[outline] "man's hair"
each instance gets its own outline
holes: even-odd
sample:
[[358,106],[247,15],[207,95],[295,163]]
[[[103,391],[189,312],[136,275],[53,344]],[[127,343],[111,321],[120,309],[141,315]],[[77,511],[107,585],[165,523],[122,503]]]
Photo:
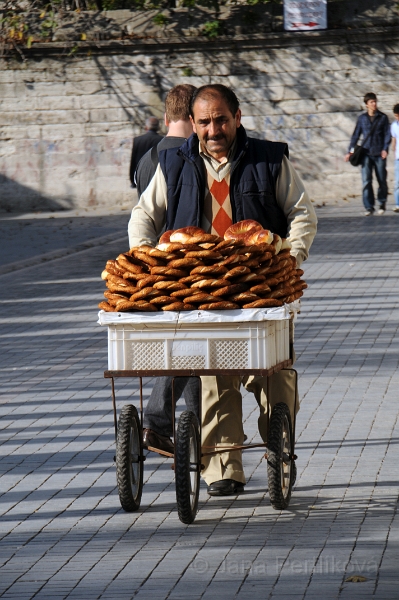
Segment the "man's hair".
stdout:
[[148,117],[145,122],[146,128],[147,130],[152,131],[158,131],[159,127],[159,119],[153,116],[152,117]]
[[375,93],[369,92],[370,93],[366,93],[364,97],[364,102],[366,105],[368,101],[371,100],[377,100],[377,97]]
[[212,84],[206,85],[197,88],[193,95],[191,102],[190,113],[193,118],[194,115],[193,110],[195,102],[199,99],[205,99],[222,98],[226,103],[233,116],[235,116],[239,107],[239,101],[233,90],[221,84]]
[[166,118],[168,122],[176,122],[182,120],[187,121],[189,120],[191,99],[196,89],[192,84],[182,84],[174,87],[167,94],[165,102],[165,108]]
[[399,114],[399,104],[395,104],[393,108],[393,113],[395,114]]

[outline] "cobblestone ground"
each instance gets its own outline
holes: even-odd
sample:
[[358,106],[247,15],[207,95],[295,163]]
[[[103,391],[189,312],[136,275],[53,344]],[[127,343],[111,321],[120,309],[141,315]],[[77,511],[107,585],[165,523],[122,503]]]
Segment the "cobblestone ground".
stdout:
[[[121,510],[115,485],[114,445],[109,382],[103,378],[107,357],[106,331],[96,324],[96,306],[104,290],[99,275],[105,261],[124,248],[127,216],[120,215],[107,222],[86,221],[87,232],[80,220],[70,223],[71,234],[60,238],[58,221],[44,248],[43,231],[49,232],[48,222],[38,218],[22,228],[11,221],[0,221],[0,231],[18,230],[18,240],[2,235],[2,265],[14,262],[13,271],[1,274],[1,326],[2,426],[0,512],[0,597],[6,599],[128,599],[213,600],[296,599],[398,599],[399,530],[397,477],[399,360],[398,335],[399,252],[398,219],[393,215],[363,219],[351,211],[322,209],[318,236],[306,267],[307,291],[295,334],[302,406],[297,421],[298,478],[288,511],[276,512],[269,505],[265,462],[258,451],[243,454],[248,482],[245,493],[237,498],[209,498],[202,486],[199,513],[193,526],[183,526],[177,518],[171,462],[150,454],[145,464],[145,482],[141,511],[128,514]],[[245,396],[245,429],[249,438],[257,439],[255,401]],[[117,380],[118,406],[128,402],[138,389],[133,381]],[[366,581],[347,581],[353,576],[362,576]],[[151,391],[151,380],[146,381],[145,394]],[[55,258],[66,247],[67,255]]]

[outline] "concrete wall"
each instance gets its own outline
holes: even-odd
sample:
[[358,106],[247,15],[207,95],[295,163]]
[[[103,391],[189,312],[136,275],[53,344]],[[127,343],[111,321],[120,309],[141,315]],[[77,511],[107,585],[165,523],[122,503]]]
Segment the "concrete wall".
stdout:
[[[360,193],[359,172],[342,160],[366,91],[375,91],[379,97],[380,108],[392,118],[392,105],[399,101],[399,83],[397,77],[399,43],[393,30],[358,33],[352,37],[348,34],[277,36],[250,44],[246,42],[229,43],[173,44],[164,48],[153,44],[140,50],[131,46],[112,55],[105,50],[92,55],[66,56],[35,56],[21,63],[13,59],[0,61],[0,209],[5,210],[35,210],[119,205],[129,207],[132,197],[128,176],[132,137],[142,133],[145,118],[151,114],[162,117],[163,98],[167,90],[177,83],[187,82],[197,85],[219,82],[234,87],[241,101],[245,127],[256,136],[289,142],[292,159],[303,178],[315,202],[347,198]],[[192,77],[184,76],[185,69],[191,69]]]

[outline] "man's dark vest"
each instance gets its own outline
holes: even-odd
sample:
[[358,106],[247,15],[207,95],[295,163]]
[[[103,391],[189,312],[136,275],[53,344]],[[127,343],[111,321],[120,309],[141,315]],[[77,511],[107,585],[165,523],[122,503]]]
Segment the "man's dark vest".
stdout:
[[[237,148],[232,162],[230,182],[230,194],[233,222],[249,219],[256,220],[265,228],[283,237],[287,236],[288,225],[286,217],[276,201],[276,183],[284,153],[288,158],[288,147],[285,143],[271,142],[248,137],[242,125],[237,132]],[[159,160],[167,185],[167,197],[166,230],[176,229],[189,226],[200,226],[206,187],[206,168],[199,154],[199,143],[197,135],[193,134],[180,148],[174,148],[160,151]]]

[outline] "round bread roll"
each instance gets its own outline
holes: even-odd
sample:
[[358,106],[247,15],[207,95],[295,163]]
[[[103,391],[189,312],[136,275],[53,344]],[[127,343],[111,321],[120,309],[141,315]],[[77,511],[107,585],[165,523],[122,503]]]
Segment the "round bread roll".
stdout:
[[178,229],[171,233],[169,241],[173,243],[178,242],[184,244],[190,241],[191,238],[197,234],[201,236],[201,235],[205,233],[201,228],[193,226],[189,226],[184,228]]
[[190,271],[190,274],[193,275],[199,274],[204,275],[224,275],[229,270],[222,265],[213,265],[209,266],[199,266]]
[[218,301],[220,302],[205,303],[200,305],[199,308],[201,310],[228,310],[239,309],[240,307],[239,305],[233,302],[227,301]]
[[163,311],[183,311],[196,310],[196,306],[187,303],[185,304],[182,302],[174,302],[174,303],[166,305],[165,305],[161,307]]
[[275,247],[275,254],[278,254],[280,251],[282,247],[282,238],[276,234],[274,232],[273,237],[273,241],[271,245]]
[[191,258],[186,256],[185,258],[170,261],[167,266],[171,268],[184,268],[182,269],[188,268],[186,269],[192,268],[198,266],[202,266],[205,264],[197,258],[191,257]]
[[214,295],[212,295],[200,292],[196,292],[191,296],[189,296],[183,299],[184,304],[185,303],[194,304],[200,304],[198,303],[217,301],[217,300]]
[[232,294],[234,295],[228,297],[228,300],[234,302],[241,304],[249,303],[257,300],[261,299],[259,296],[253,293],[249,292],[244,292],[237,294]]
[[273,234],[268,230],[262,228],[252,231],[245,236],[244,240],[247,245],[257,244],[261,244],[265,243],[271,245],[273,241]]
[[224,240],[233,239],[244,239],[247,234],[255,229],[259,230],[263,228],[262,227],[259,222],[249,219],[235,223],[226,229],[224,236]]
[[225,279],[200,279],[202,280],[192,283],[191,288],[191,289],[202,288],[212,288],[210,289],[224,287],[231,284],[230,283],[229,281]]
[[146,287],[148,288],[144,288],[137,292],[132,295],[129,300],[132,302],[146,298],[145,299],[149,301],[149,299],[154,297],[163,295],[159,290],[155,289],[152,287]]
[[282,306],[283,304],[284,303],[280,300],[276,299],[261,299],[244,305],[243,308],[265,308]]
[[108,303],[109,302],[103,301],[98,304],[98,308],[106,312],[115,312],[115,308]]
[[232,284],[222,288],[217,289],[212,292],[212,295],[216,297],[224,296],[228,296],[246,291],[248,287],[248,286],[238,283],[234,284]]
[[240,266],[235,267],[228,271],[224,276],[225,279],[233,279],[233,278],[242,276],[250,273],[251,271],[248,267],[244,265],[240,265]]
[[165,280],[167,281],[160,281],[156,283],[152,284],[155,289],[166,291],[170,292],[178,290],[187,289],[187,286],[186,286],[180,282],[176,281],[169,281]]
[[168,243],[170,242],[170,236],[175,232],[172,230],[168,230],[163,233],[159,239],[159,244]]
[[188,275],[187,271],[180,269],[171,268],[167,266],[162,266],[164,267],[151,267],[151,274],[157,274],[164,275],[170,278],[182,278],[187,276]]
[[137,281],[137,286],[140,290],[141,289],[145,287],[149,287],[154,286],[155,283],[159,282],[164,281],[167,279],[165,276],[159,275],[148,275],[148,276],[144,278]]

